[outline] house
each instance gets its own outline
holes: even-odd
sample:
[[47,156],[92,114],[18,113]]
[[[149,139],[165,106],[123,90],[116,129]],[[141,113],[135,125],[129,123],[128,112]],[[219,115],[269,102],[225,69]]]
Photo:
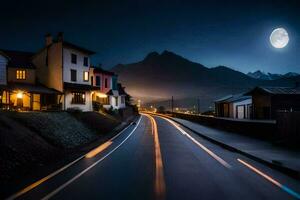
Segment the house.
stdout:
[[93,87],[92,99],[94,103],[95,102],[100,103],[104,108],[109,109],[109,108],[116,109],[126,108],[125,102],[125,98],[126,94],[123,87],[117,83],[117,75],[116,75],[112,72],[103,69],[99,67],[91,67],[90,73],[91,75],[91,83]]
[[36,79],[36,66],[32,63],[31,59],[34,54],[29,52],[14,51],[6,50],[0,50],[0,69],[1,73],[0,77],[1,89],[0,97],[1,103],[1,107],[6,109],[23,110],[43,110],[52,109],[60,106],[56,100],[60,97],[61,93],[53,89],[50,89],[38,83]]
[[215,112],[217,117],[224,117],[240,119],[248,119],[252,118],[252,100],[251,96],[245,96],[242,94],[238,94],[236,95],[229,95],[215,101]]
[[45,36],[45,46],[37,53],[33,57],[32,61],[36,67],[37,77],[40,82],[47,87],[52,88],[64,94],[63,97],[59,100],[62,105],[62,110],[75,109],[79,109],[83,111],[92,111],[92,88],[90,78],[90,56],[94,54],[94,52],[64,40],[63,33],[59,33],[55,39],[49,34]]
[[123,87],[119,82],[117,85],[117,90],[115,90],[111,89],[107,94],[109,96],[110,104],[111,105],[113,109],[122,109],[126,107],[126,96],[128,95],[125,91],[125,87]]
[[276,115],[278,111],[300,111],[300,87],[257,87],[249,91],[246,95],[252,96],[253,112],[253,119],[276,119]]

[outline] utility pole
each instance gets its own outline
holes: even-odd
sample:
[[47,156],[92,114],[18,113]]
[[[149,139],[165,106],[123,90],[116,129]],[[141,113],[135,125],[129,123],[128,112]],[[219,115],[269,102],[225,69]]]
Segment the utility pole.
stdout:
[[174,102],[174,99],[172,95],[171,104],[171,109],[173,115]]
[[197,101],[197,112],[199,116],[200,113],[200,98],[198,96]]

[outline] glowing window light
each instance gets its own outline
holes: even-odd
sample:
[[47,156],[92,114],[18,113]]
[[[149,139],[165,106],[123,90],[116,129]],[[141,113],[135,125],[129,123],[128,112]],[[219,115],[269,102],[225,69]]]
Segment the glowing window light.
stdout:
[[18,92],[17,95],[16,95],[18,99],[22,99],[23,97],[23,92]]
[[107,95],[103,93],[97,93],[96,96],[98,96],[100,98],[107,98]]
[[89,72],[86,72],[85,70],[84,75],[84,81],[89,81]]

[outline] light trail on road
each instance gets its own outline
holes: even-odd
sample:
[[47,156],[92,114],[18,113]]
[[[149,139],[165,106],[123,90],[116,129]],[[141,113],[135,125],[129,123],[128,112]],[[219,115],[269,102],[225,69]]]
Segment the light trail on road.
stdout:
[[118,145],[108,153],[97,161],[87,168],[81,172],[65,183],[47,195],[43,198],[41,199],[43,200],[47,200],[54,196],[55,195],[66,187],[79,178],[90,170],[94,167],[101,162],[115,151],[123,144],[127,141],[137,128],[139,125],[141,120],[141,116],[136,126],[135,127],[125,139]]
[[299,194],[288,187],[280,183],[271,177],[264,173],[248,163],[240,159],[237,159],[238,161],[239,162],[253,171],[267,180],[273,184],[277,186],[294,197],[298,199],[300,199],[300,194]]
[[164,176],[163,164],[162,159],[160,145],[158,134],[157,124],[155,120],[152,116],[147,114],[142,114],[150,119],[152,128],[152,134],[154,138],[154,142],[155,148],[154,146],[155,152],[155,187],[154,185],[156,198],[158,200],[164,199],[165,198],[166,190],[166,186]]
[[159,117],[163,119],[164,119],[170,123],[176,128],[184,135],[186,136],[198,146],[206,152],[212,157],[225,167],[230,169],[231,167],[231,165],[229,164],[221,158],[206,147],[199,142],[189,134],[176,124],[176,123],[169,119],[161,116],[157,116]]

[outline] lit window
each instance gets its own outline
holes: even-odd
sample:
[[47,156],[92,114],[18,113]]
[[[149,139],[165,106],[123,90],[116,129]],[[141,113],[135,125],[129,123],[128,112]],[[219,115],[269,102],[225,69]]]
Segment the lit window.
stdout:
[[26,78],[26,70],[16,70],[16,79],[19,80],[25,80]]
[[84,72],[84,78],[83,78],[85,82],[89,81],[89,72]]
[[86,99],[85,97],[85,93],[81,92],[73,92],[72,95],[73,95],[72,100],[72,102],[70,103],[75,104],[85,104]]

